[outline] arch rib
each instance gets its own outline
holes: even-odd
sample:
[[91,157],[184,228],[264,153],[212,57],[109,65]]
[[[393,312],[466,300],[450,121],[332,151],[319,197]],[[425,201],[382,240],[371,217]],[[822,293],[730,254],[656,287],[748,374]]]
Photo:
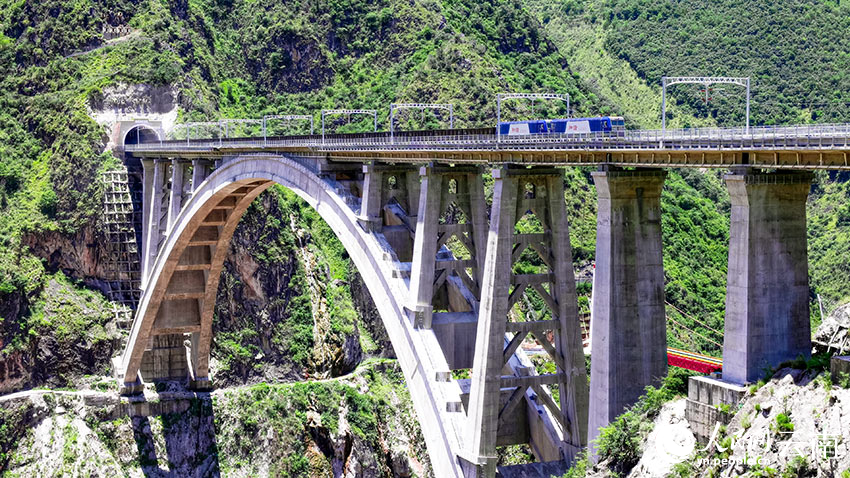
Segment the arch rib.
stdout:
[[[440,350],[436,337],[431,330],[415,330],[404,314],[403,305],[407,296],[407,287],[403,278],[393,278],[392,266],[382,259],[387,246],[375,235],[365,231],[357,225],[357,217],[333,188],[306,167],[291,159],[278,156],[251,156],[230,160],[215,171],[202,183],[180,213],[155,262],[134,323],[128,345],[116,372],[127,390],[140,385],[139,371],[149,338],[155,333],[163,303],[170,297],[191,297],[192,291],[185,293],[173,284],[187,277],[191,267],[201,266],[180,261],[187,248],[203,244],[210,248],[209,266],[198,307],[197,320],[188,327],[172,329],[192,333],[192,369],[196,381],[208,380],[209,369],[209,346],[212,334],[212,317],[220,272],[230,239],[241,216],[254,198],[273,183],[282,184],[307,201],[331,227],[349,253],[374,300],[403,370],[437,476],[460,477],[461,473],[457,462],[458,438],[464,414],[447,412],[447,403],[460,403],[460,391],[456,383],[438,380],[438,373],[449,369],[442,354],[432,352]],[[203,221],[230,206],[224,225],[218,225],[214,240],[204,235],[213,231]]]

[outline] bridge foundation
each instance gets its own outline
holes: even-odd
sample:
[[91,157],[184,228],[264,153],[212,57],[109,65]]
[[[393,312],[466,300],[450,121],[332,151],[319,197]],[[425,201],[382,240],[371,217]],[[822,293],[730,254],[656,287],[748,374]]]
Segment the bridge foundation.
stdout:
[[766,369],[800,356],[809,357],[811,350],[807,249],[806,202],[812,179],[811,173],[757,173],[742,171],[725,176],[732,204],[723,360],[723,380],[740,384],[757,381]]
[[[555,449],[544,449],[543,442],[531,443],[540,461],[571,460],[586,442],[587,382],[578,316],[574,274],[564,200],[563,173],[556,169],[494,169],[494,195],[485,261],[467,420],[466,450],[462,457],[466,476],[493,477],[497,458],[497,446],[526,442],[502,432],[511,424],[511,413],[524,402],[539,403],[542,408],[536,413],[551,417],[560,436],[554,438]],[[512,357],[527,336],[533,336],[556,365],[555,373],[537,374],[533,368],[522,370],[508,365]],[[520,300],[526,307],[526,321],[508,320],[512,309]],[[536,266],[534,271],[515,271],[515,263],[525,254]],[[526,293],[533,292],[547,307],[540,315],[530,306]],[[560,404],[553,399],[550,388],[556,384],[560,391]],[[540,230],[525,232],[537,223]],[[534,218],[522,223],[527,216]]]
[[592,342],[589,441],[597,437],[599,428],[605,426],[639,398],[647,385],[657,385],[667,371],[664,283],[662,252],[660,196],[666,172],[658,170],[609,170],[592,173],[598,196],[596,263],[592,310],[593,316],[591,338]]

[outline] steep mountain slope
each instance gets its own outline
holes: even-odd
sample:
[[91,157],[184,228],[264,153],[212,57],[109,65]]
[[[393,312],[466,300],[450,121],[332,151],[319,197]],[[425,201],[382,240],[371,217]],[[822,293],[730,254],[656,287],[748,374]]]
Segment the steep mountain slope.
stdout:
[[[571,91],[575,106],[589,113],[596,107],[571,76],[562,74],[568,64],[541,36],[532,18],[515,3],[500,3],[485,11],[472,5],[425,2],[331,2],[312,4],[270,2],[44,2],[35,4],[10,2],[0,5],[0,58],[4,74],[0,82],[0,149],[4,154],[0,167],[0,313],[5,320],[2,341],[8,353],[32,348],[40,331],[30,324],[31,311],[44,302],[45,286],[60,268],[74,282],[106,290],[102,269],[104,249],[100,171],[116,168],[118,161],[103,149],[107,140],[104,130],[89,118],[89,107],[135,107],[110,100],[110,95],[133,84],[173,87],[180,114],[188,118],[253,117],[275,112],[312,112],[323,107],[353,106],[379,108],[383,116],[391,100],[455,101],[458,126],[491,123],[493,92],[514,89]],[[106,25],[133,26],[135,33],[118,40],[104,41],[101,31]],[[346,132],[361,127],[358,123],[346,124],[344,118],[329,127]],[[286,277],[285,265],[271,263],[267,274]],[[229,351],[247,358],[249,349],[233,348]],[[412,126],[419,118],[401,118]],[[261,216],[268,210],[254,209]]]
[[[105,148],[107,132],[90,117],[92,109],[120,107],[109,95],[135,86],[146,91],[172,91],[181,120],[200,120],[310,112],[333,107],[376,108],[384,129],[390,101],[454,102],[457,126],[492,126],[495,116],[494,93],[511,90],[568,92],[576,115],[625,114],[630,126],[658,127],[661,74],[753,75],[754,81],[753,124],[846,120],[845,76],[847,7],[833,2],[668,2],[660,0],[569,0],[549,5],[535,0],[480,2],[468,0],[333,0],[278,2],[270,0],[4,1],[0,0],[0,345],[0,392],[41,385],[84,386],[83,374],[107,374],[109,356],[117,352],[122,335],[103,296],[104,245],[101,172],[121,165]],[[356,273],[328,229],[308,207],[277,188],[257,200],[241,224],[229,254],[216,313],[215,368],[223,385],[330,376],[347,372],[368,354],[391,354]],[[728,232],[728,199],[718,173],[693,171],[670,172],[662,200],[666,289],[670,316],[710,337],[710,332],[688,316],[698,317],[713,329],[722,329]],[[820,293],[829,308],[847,297],[850,226],[846,174],[819,174],[810,207],[812,301]],[[594,257],[595,195],[588,170],[573,169],[564,173],[576,265],[586,268]],[[670,126],[742,124],[743,104],[730,88],[706,106],[693,87],[671,89]],[[718,345],[672,328],[669,343],[718,354]],[[401,116],[399,126],[407,128],[445,124],[444,116]],[[340,132],[370,129],[370,120],[338,118],[328,128]],[[131,35],[106,42],[101,31],[106,25],[126,25],[135,29]],[[528,104],[507,104],[504,118],[529,117]],[[557,105],[536,105],[539,116],[563,114]],[[280,125],[275,133],[304,131]],[[152,101],[127,107],[152,108]]]
[[[846,122],[850,114],[847,105],[850,100],[850,78],[847,74],[850,48],[850,40],[843,34],[850,25],[850,7],[844,2],[805,0],[778,2],[760,0],[742,3],[731,0],[686,2],[669,2],[662,0],[610,0],[603,3],[598,16],[607,29],[606,49],[616,56],[629,62],[638,74],[653,84],[659,84],[661,76],[692,75],[748,76],[753,80],[752,124],[793,124],[813,120],[819,122]],[[708,113],[723,125],[741,125],[744,118],[743,97],[739,88],[716,87],[707,108],[698,94],[675,94],[685,112]]]
[[[647,128],[660,128],[661,76],[688,75],[751,76],[753,81],[751,124],[793,124],[803,122],[844,122],[848,115],[846,62],[849,49],[844,31],[850,15],[847,5],[836,2],[799,1],[791,2],[672,2],[648,0],[575,0],[553,3],[525,0],[555,45],[570,61],[575,73],[586,87],[611,99],[628,119],[627,123]],[[684,173],[702,198],[675,197],[678,187],[668,181],[663,202],[665,215],[664,248],[668,301],[685,313],[669,308],[667,314],[702,333],[709,333],[688,315],[693,315],[722,330],[727,244],[728,202],[723,184],[714,175]],[[820,294],[825,314],[850,297],[846,278],[850,231],[844,219],[848,195],[845,174],[817,174],[808,209],[812,320],[820,322],[817,299]],[[707,104],[697,85],[683,85],[668,89],[668,126],[740,126],[744,120],[743,89],[716,85]],[[690,216],[694,198],[699,202],[705,197],[716,205],[716,214],[701,206],[697,216],[679,219],[684,212]],[[716,353],[720,348],[701,338],[696,338],[698,348]],[[670,333],[670,340],[678,344],[678,333]],[[691,255],[693,245],[703,253]],[[676,283],[676,277],[689,284]],[[741,23],[738,18],[753,19]]]
[[126,399],[120,404],[115,393],[38,391],[0,399],[0,472],[9,477],[55,477],[82,475],[96,477],[135,476],[322,477],[331,476],[386,477],[432,476],[424,443],[402,375],[395,361],[374,361],[363,365],[353,374],[343,379],[290,384],[258,385],[218,390],[210,394],[169,397],[150,407],[164,410],[160,415],[127,417],[123,409],[129,405]]

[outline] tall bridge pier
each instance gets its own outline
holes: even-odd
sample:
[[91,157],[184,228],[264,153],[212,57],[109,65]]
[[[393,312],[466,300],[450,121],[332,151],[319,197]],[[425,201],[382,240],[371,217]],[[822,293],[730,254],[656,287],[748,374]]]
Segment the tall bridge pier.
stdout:
[[[552,449],[538,452],[542,461],[564,460],[570,462],[586,443],[587,419],[587,382],[578,316],[574,274],[564,199],[563,173],[559,170],[538,168],[524,169],[501,168],[493,170],[494,189],[477,327],[470,399],[467,411],[466,448],[461,455],[465,477],[492,476],[496,471],[497,445],[504,444],[502,430],[510,428],[511,413],[527,398],[545,406],[562,431]],[[554,374],[510,374],[508,361],[527,336],[533,336],[543,347],[556,366]],[[511,310],[526,290],[533,290],[542,298],[548,309],[546,315],[535,320],[517,321]],[[517,273],[515,265],[527,248],[541,264],[536,272]],[[540,223],[539,232],[519,232],[516,225],[527,213]],[[558,386],[559,403],[553,399],[550,389],[544,386]]]
[[807,359],[811,354],[806,215],[806,203],[813,175],[807,172],[791,172],[759,173],[744,168],[725,176],[732,206],[723,357],[723,380],[740,384],[758,381],[766,369],[801,356]]
[[646,169],[627,171],[611,168],[592,173],[598,196],[595,286],[593,293],[591,336],[592,345],[589,441],[597,438],[599,427],[607,425],[643,394],[647,385],[657,385],[667,372],[666,322],[664,294],[664,277],[662,256],[661,213],[661,192],[666,173],[660,170]]

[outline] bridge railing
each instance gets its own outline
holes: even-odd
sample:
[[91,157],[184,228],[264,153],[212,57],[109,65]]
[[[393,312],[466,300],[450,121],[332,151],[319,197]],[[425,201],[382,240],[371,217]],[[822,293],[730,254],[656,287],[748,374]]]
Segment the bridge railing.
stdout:
[[541,134],[497,137],[493,134],[461,134],[455,134],[397,137],[391,138],[389,134],[365,137],[335,137],[323,139],[319,136],[288,138],[255,138],[211,139],[127,145],[126,151],[189,150],[254,150],[305,149],[317,151],[364,150],[415,150],[419,149],[450,150],[456,149],[473,150],[478,148],[489,151],[503,149],[626,150],[713,149],[769,149],[779,147],[810,148],[846,148],[850,143],[850,124],[830,124],[825,125],[765,126],[751,127],[748,133],[744,128],[698,128],[657,130],[633,130],[615,133]]

